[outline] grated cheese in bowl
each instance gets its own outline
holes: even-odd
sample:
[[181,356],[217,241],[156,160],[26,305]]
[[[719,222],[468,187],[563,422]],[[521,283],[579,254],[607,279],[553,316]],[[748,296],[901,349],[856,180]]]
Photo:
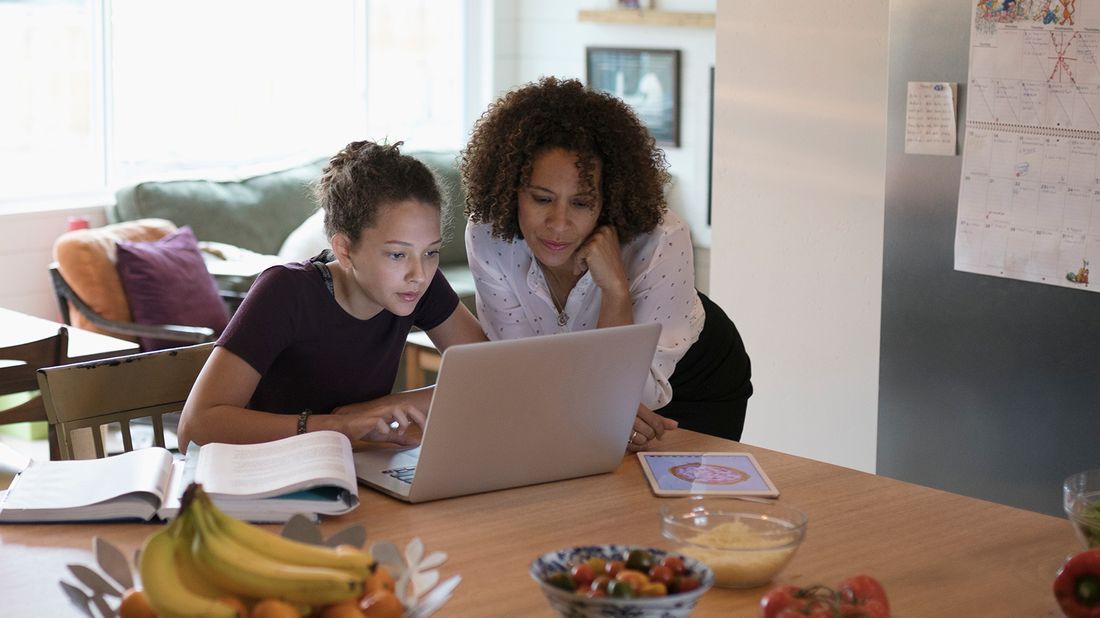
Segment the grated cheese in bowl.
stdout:
[[792,557],[804,536],[807,518],[801,512],[780,505],[738,501],[716,501],[704,502],[694,499],[686,505],[663,507],[662,512],[662,534],[679,545],[678,551],[700,560],[714,571],[716,586],[736,588],[756,587],[770,582]]

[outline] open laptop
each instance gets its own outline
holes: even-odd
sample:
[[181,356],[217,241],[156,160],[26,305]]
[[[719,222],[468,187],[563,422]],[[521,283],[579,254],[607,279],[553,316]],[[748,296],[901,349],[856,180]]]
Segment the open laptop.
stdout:
[[613,471],[622,461],[660,333],[659,322],[527,338],[454,346],[445,350],[420,447],[405,450],[385,449],[361,451],[353,454],[359,482],[408,502],[421,502]]

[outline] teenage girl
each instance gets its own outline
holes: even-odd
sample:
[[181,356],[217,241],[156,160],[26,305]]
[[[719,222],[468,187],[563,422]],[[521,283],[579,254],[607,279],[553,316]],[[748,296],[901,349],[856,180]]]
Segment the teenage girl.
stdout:
[[315,190],[332,248],[307,261],[272,267],[260,275],[216,344],[183,409],[178,435],[182,452],[191,440],[200,445],[210,442],[257,443],[322,429],[339,431],[353,440],[387,441],[407,446],[417,441],[405,432],[412,423],[423,427],[430,398],[430,388],[391,394],[406,336],[414,325],[424,330],[440,351],[454,344],[485,340],[478,322],[459,300],[438,268],[441,234],[442,197],[434,175],[420,162],[399,152],[399,144],[383,145],[362,141],[351,143],[329,161]]

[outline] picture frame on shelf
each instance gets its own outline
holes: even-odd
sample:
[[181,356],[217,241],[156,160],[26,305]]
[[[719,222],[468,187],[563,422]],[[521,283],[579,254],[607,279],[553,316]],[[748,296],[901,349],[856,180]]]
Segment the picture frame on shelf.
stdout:
[[631,107],[659,144],[676,147],[680,147],[680,49],[648,49],[588,47],[586,51],[586,82],[589,87],[606,92],[621,99]]

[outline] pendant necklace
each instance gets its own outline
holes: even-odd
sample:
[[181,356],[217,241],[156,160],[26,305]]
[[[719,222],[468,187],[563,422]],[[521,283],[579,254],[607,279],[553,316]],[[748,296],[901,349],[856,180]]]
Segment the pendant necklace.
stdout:
[[557,312],[557,323],[559,327],[565,327],[569,321],[569,317],[564,308],[564,303],[559,303],[555,296],[552,288],[548,287],[555,308]]
[[[549,281],[544,272],[544,281],[546,282],[548,291],[552,301],[553,306],[557,313],[557,322],[558,326],[563,328],[568,324],[569,318],[568,314],[565,311],[565,302],[559,302]],[[566,296],[566,302],[568,298],[568,293]]]

